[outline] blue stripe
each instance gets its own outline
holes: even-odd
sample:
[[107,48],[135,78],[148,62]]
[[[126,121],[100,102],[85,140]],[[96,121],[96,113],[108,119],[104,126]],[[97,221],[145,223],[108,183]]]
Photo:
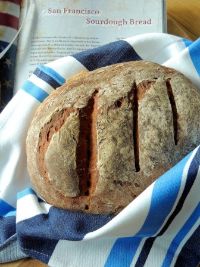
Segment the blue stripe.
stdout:
[[141,60],[141,58],[136,52],[130,44],[125,41],[121,40],[120,41],[116,41],[96,48],[87,50],[73,55],[74,57],[75,58],[89,70],[94,70],[101,67],[107,66],[113,64],[135,60]]
[[[126,242],[130,243],[133,242],[132,246],[128,245],[132,250],[126,252],[127,265],[131,262],[140,244],[139,240],[141,241],[143,237],[153,236],[160,228],[173,207],[174,203],[176,199],[180,188],[183,171],[187,162],[191,155],[191,153],[184,158],[176,165],[163,175],[155,182],[153,190],[151,199],[151,203],[149,211],[145,221],[142,227],[134,237],[119,239],[117,240],[111,250],[106,262],[106,267],[115,266],[114,263],[118,262],[124,266],[124,259],[121,258],[119,252],[122,248],[122,246],[126,246]],[[166,195],[168,195],[168,201],[166,201]],[[137,237],[137,243],[135,240]]]
[[155,238],[156,237],[149,237],[145,242],[141,250],[138,258],[135,264],[135,267],[143,267],[145,264],[146,260],[153,245]]
[[[8,240],[9,239],[16,233],[16,218],[15,216],[11,216],[7,217],[0,216],[0,256],[1,260],[2,260],[2,258],[3,247],[5,248],[4,244],[5,245],[9,246],[8,245],[9,242],[5,244]],[[9,249],[7,249],[7,253],[9,253]],[[1,264],[2,262],[2,261],[1,262],[0,260]]]
[[19,199],[27,195],[31,195],[29,194],[33,195],[37,195],[36,194],[33,190],[32,188],[26,188],[26,189],[22,191],[17,194],[17,199]]
[[60,85],[57,81],[52,78],[52,77],[45,73],[41,70],[38,68],[32,73],[42,80],[49,84],[49,85],[55,89],[59,87]]
[[181,242],[192,228],[200,217],[200,205],[199,203],[191,215],[183,226],[172,241],[169,248],[168,249],[166,256],[163,262],[162,267],[169,267],[174,257],[176,251]]
[[117,240],[112,248],[112,250],[104,266],[107,267],[129,267],[140,243],[142,240],[142,238],[132,237],[130,237],[125,238],[120,238]]
[[[157,179],[154,185],[149,212],[145,221],[139,232],[138,231],[137,236],[145,236],[145,237],[154,235],[160,228],[173,207],[179,191],[181,183],[184,168],[187,162],[191,155],[191,153],[184,157],[181,161],[168,171],[162,175],[159,179]],[[168,196],[168,200],[166,202],[166,195]]]
[[159,232],[155,237],[151,237],[146,240],[135,265],[135,267],[140,267],[144,266],[147,258],[156,238],[157,237],[163,235],[178,213],[179,213],[183,206],[185,200],[197,176],[197,174],[199,167],[200,154],[200,150],[199,148],[195,151],[196,153],[194,157],[193,157],[192,161],[188,170],[187,177],[184,190],[183,191],[181,197],[180,197],[175,209],[173,211],[169,217],[167,221]]
[[181,267],[179,266],[186,267],[188,266],[193,267],[197,267],[199,262],[200,262],[200,224],[199,227],[195,230],[191,236],[187,241],[181,250],[178,256],[177,260],[175,264],[175,267]]
[[44,73],[45,73],[52,78],[60,85],[64,84],[65,80],[65,78],[61,76],[61,75],[51,68],[45,65],[41,65],[37,67],[43,72]]
[[200,77],[200,38],[199,38],[188,47],[189,53],[194,66],[196,70]]
[[190,40],[183,38],[182,39],[182,40],[187,48],[188,47],[193,43],[191,40]]
[[23,90],[32,96],[37,100],[40,102],[44,102],[43,101],[48,95],[48,93],[41,88],[37,86],[33,83],[30,81],[26,81],[22,87],[22,91]]
[[183,191],[181,197],[180,197],[175,209],[168,219],[166,223],[162,229],[159,233],[158,236],[163,235],[164,233],[167,229],[176,216],[181,210],[186,199],[197,176],[198,171],[200,162],[200,147],[195,151],[196,153],[191,162],[188,170],[187,177],[184,190]]
[[11,206],[11,205],[4,201],[5,200],[0,199],[0,216],[4,216],[11,211],[15,211],[15,208]]
[[11,211],[7,213],[4,217],[16,216],[16,210],[12,211]]
[[111,220],[114,217],[109,215],[95,214],[89,214],[81,212],[77,212],[51,207],[48,214],[40,214],[26,220],[21,221],[17,223],[17,227],[18,239],[20,243],[20,249],[25,249],[26,255],[36,258],[47,263],[52,255],[56,245],[59,240],[68,240],[79,241],[83,239],[86,234],[94,231],[100,228]]

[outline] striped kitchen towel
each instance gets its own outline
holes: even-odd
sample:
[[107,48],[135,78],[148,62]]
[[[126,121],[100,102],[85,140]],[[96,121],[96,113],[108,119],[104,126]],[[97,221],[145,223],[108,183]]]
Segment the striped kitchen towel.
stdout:
[[32,75],[5,108],[0,116],[0,263],[29,256],[40,260],[51,266],[61,266],[114,267],[138,266],[170,267],[197,266],[200,261],[200,175],[199,171],[200,161],[200,148],[198,147],[184,158],[176,165],[160,177],[141,194],[116,216],[86,214],[78,212],[72,212],[56,208],[42,201],[31,188],[26,166],[25,141],[28,127],[35,111],[42,101],[55,89],[61,85],[73,75],[83,70],[93,70],[100,67],[120,62],[145,59],[175,68],[185,74],[200,90],[200,38],[194,42],[166,34],[145,34],[111,43],[104,46],[59,59],[37,68]]
[[[19,20],[20,12],[20,4],[21,0],[0,0],[0,111],[1,112],[2,110],[12,97],[13,96],[14,78],[15,69],[16,55],[17,48],[16,43],[17,45],[17,38],[15,38],[18,31]],[[9,50],[2,56],[1,54],[6,48],[11,42]]]

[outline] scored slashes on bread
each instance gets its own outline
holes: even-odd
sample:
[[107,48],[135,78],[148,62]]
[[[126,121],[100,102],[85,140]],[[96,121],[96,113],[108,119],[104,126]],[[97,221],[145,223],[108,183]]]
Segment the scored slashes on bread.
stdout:
[[39,107],[32,121],[27,138],[27,159],[28,169],[33,186],[40,196],[49,203],[57,207],[94,213],[116,213],[128,204],[158,177],[177,162],[186,154],[198,145],[200,140],[200,94],[190,81],[181,74],[173,69],[167,68],[154,63],[142,61],[117,64],[78,75],[52,93]]

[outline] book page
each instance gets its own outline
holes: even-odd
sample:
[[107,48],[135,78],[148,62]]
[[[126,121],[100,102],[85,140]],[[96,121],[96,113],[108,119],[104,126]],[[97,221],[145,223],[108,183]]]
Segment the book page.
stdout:
[[[52,1],[44,0],[31,0],[26,17],[26,22],[19,39],[17,61],[15,85],[15,92],[19,89],[23,83],[39,64],[44,64],[59,58],[102,45],[106,43],[125,38],[138,34],[150,32],[163,32],[163,25],[164,21],[163,14],[163,0],[122,0],[116,0],[112,1],[104,0],[56,0]],[[22,17],[24,15],[22,6]]]

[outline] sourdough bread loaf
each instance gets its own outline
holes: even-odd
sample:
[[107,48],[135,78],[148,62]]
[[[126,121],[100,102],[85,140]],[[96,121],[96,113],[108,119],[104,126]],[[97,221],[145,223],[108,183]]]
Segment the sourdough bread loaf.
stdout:
[[146,61],[139,61],[113,65],[90,72],[81,73],[52,93],[40,106],[36,112],[28,132],[27,141],[27,166],[33,186],[40,196],[49,203],[57,207],[94,213],[117,213],[128,204],[157,178],[176,163],[185,155],[199,144],[200,138],[200,93],[187,78],[177,71]]

